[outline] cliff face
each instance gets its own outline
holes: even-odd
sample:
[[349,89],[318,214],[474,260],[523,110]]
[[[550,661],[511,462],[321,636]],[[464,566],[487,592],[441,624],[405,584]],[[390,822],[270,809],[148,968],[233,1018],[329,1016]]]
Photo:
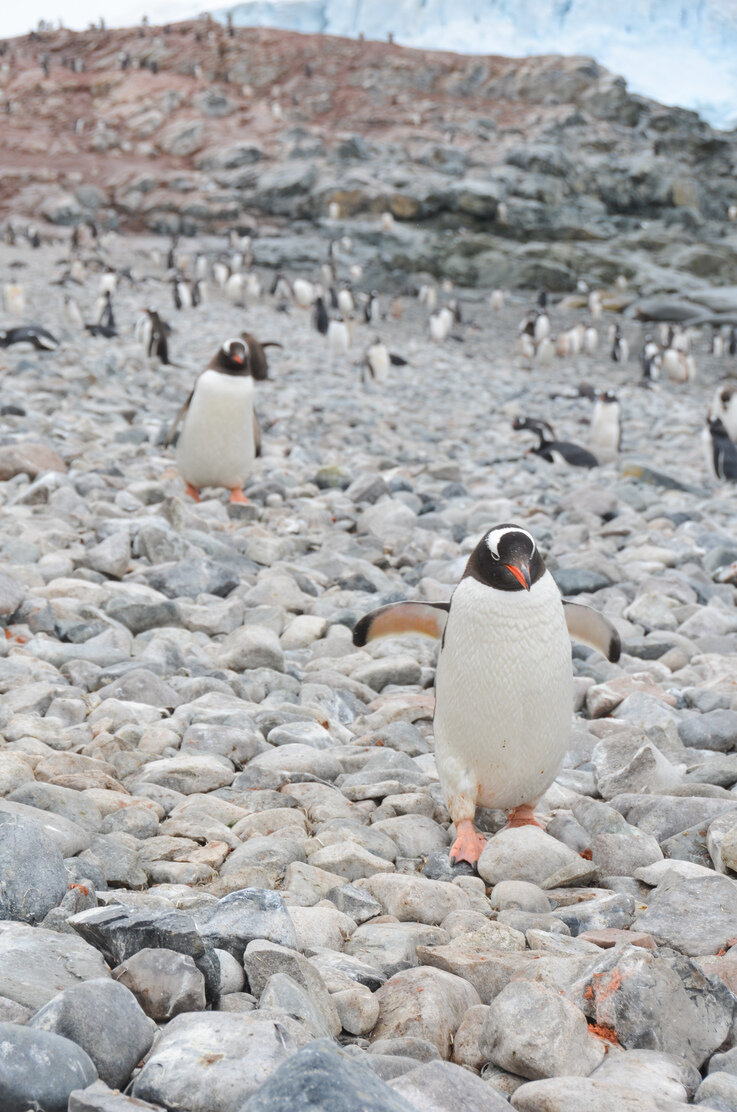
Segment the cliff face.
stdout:
[[[714,131],[694,114],[629,94],[624,83],[587,58],[467,56],[406,49],[392,44],[247,28],[227,29],[208,19],[165,27],[83,32],[55,31],[7,41],[0,62],[1,213],[66,225],[94,217],[100,224],[129,231],[202,232],[290,224],[290,235],[279,237],[287,257],[312,262],[313,247],[294,222],[325,219],[332,201],[360,239],[377,239],[376,215],[388,209],[398,222],[382,247],[381,266],[400,273],[421,269],[449,273],[460,282],[527,284],[542,280],[564,289],[582,272],[602,281],[626,267],[650,288],[679,287],[671,272],[724,282],[737,282],[737,241],[725,221],[729,204],[737,204],[737,136]],[[261,239],[262,262],[280,263],[280,247]]]

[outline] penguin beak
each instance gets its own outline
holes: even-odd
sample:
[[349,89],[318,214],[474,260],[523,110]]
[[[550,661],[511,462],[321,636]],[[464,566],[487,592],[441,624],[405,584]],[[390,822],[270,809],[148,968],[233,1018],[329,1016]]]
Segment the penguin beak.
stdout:
[[237,354],[232,356],[233,359],[236,363],[241,364],[243,363],[243,357]]
[[504,565],[514,576],[525,590],[529,591],[531,587],[531,582],[529,564],[525,562],[518,566],[508,564]]

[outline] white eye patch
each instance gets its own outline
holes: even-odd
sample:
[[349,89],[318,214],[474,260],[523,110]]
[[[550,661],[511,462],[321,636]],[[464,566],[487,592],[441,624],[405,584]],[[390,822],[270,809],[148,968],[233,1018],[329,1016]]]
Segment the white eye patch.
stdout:
[[518,526],[505,526],[507,527],[496,528],[491,530],[486,538],[486,543],[493,559],[498,560],[500,559],[498,548],[503,537],[509,534],[521,533],[528,538],[531,544],[532,551],[533,555],[535,551],[535,543],[534,539],[528,531]]

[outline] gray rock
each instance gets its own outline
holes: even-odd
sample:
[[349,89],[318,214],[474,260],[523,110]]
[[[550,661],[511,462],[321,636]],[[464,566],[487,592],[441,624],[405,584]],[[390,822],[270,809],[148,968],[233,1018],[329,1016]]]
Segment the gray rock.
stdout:
[[508,1112],[509,1106],[505,1098],[485,1082],[461,1066],[442,1061],[432,1061],[404,1074],[390,1083],[392,1088],[403,1095],[417,1108],[429,1112]]
[[643,1095],[635,1088],[614,1085],[593,1078],[571,1077],[558,1077],[528,1083],[517,1089],[513,1095],[511,1103],[518,1112],[589,1112],[594,1109],[598,1112],[683,1112],[684,1103],[658,1097]]
[[558,568],[553,571],[553,576],[563,596],[574,596],[581,593],[592,593],[610,586],[611,582],[605,575],[591,570],[580,568]]
[[679,725],[679,735],[685,745],[693,748],[713,750],[726,753],[732,751],[737,744],[737,710],[717,709],[703,714],[695,714],[683,718]]
[[265,889],[247,888],[232,893],[219,900],[217,904],[197,909],[193,913],[194,921],[203,939],[213,946],[225,950],[241,961],[248,943],[255,939],[262,939],[293,949],[297,949],[297,937],[284,900],[279,894]]
[[709,1108],[724,1112],[737,1112],[737,1077],[725,1072],[710,1072],[708,1076],[703,1080],[694,1097],[694,1104],[705,1103]]
[[76,1090],[70,1096],[68,1108],[68,1112],[160,1112],[160,1107],[134,1098],[125,1096],[116,1090],[112,1090],[103,1082],[98,1080],[83,1090]]
[[539,885],[560,868],[580,861],[578,855],[537,827],[524,826],[502,830],[490,839],[483,851],[477,865],[479,875],[489,884],[494,885],[503,880],[521,880]]
[[[481,1003],[478,993],[467,981],[441,970],[422,967],[397,973],[380,988],[376,994],[380,1007],[379,1019],[373,1031],[373,1039],[401,1036],[419,1037],[434,1043],[443,1057],[449,1057],[453,1037],[468,1008]],[[417,1009],[418,992],[422,993],[422,1008]]]
[[277,1067],[289,1058],[291,1063],[298,1047],[286,1023],[253,1012],[245,1014],[204,1012],[195,1014],[182,1014],[171,1020],[133,1084],[131,1095],[170,1108],[185,1108],[190,1112],[229,1112],[242,1107],[250,1095],[257,1092]]
[[68,1039],[54,1033],[8,1023],[0,1023],[0,1105],[4,1112],[26,1112],[30,1107],[42,1112],[67,1112],[69,1097],[73,1091],[91,1084],[97,1076],[95,1066],[84,1051]]
[[[313,1038],[336,1036],[340,1033],[341,1025],[335,1006],[328,996],[330,1004],[329,1017],[310,993],[292,977],[285,973],[279,972],[270,977],[261,994],[260,1006],[273,1012],[282,1011],[297,1019]],[[335,1022],[329,1022],[334,1018]]]
[[33,923],[39,923],[51,909],[59,905],[67,889],[68,881],[61,852],[39,824],[24,817],[0,812],[0,918]]
[[[249,943],[242,958],[250,990],[255,996],[260,997],[276,975],[286,975],[306,992],[313,1008],[319,1015],[321,1024],[326,1034],[336,1038],[340,1033],[341,1025],[336,1008],[317,969],[298,951],[260,939],[256,939]],[[268,1006],[262,999],[261,1006]]]
[[415,1112],[414,1106],[401,1095],[395,1092],[366,1065],[329,1042],[321,1040],[301,1050],[273,1074],[267,1083],[254,1095],[238,1108],[238,1112],[356,1112],[360,1108],[362,1112]]
[[601,1041],[590,1035],[584,1013],[553,990],[543,985],[527,982],[520,982],[509,985],[500,992],[484,1022],[480,1038],[480,1048],[495,1065],[531,1079],[565,1075],[587,1076],[604,1058],[605,1050]]
[[58,992],[82,981],[107,976],[108,970],[100,954],[90,945],[75,936],[13,922],[0,923],[0,996],[5,997],[35,1012]]
[[635,917],[635,902],[633,897],[626,893],[614,893],[614,894],[586,900],[557,908],[554,914],[568,926],[572,935],[576,936],[584,931],[611,928],[626,928],[633,924]]
[[551,907],[550,901],[543,891],[536,885],[523,881],[511,881],[502,881],[495,885],[490,896],[490,902],[493,909],[501,911],[506,910],[519,910],[536,913],[545,913],[550,911]]
[[639,912],[633,924],[635,928],[650,933],[657,941],[693,956],[716,953],[730,944],[729,940],[734,938],[737,919],[737,882],[724,876],[714,875],[688,878],[666,877],[650,895],[647,907]]
[[602,1063],[591,1076],[594,1080],[603,1081],[613,1085],[630,1086],[640,1093],[684,1102],[692,1098],[701,1081],[699,1071],[681,1058],[658,1051],[646,1049],[632,1049],[614,1054],[609,1053]]
[[204,1010],[206,1006],[205,978],[190,956],[162,947],[157,949],[146,947],[131,956],[112,971],[113,977],[131,991],[145,1013],[158,1023],[164,1023],[182,1012],[195,1012]]
[[723,1043],[732,1021],[733,996],[721,981],[710,982],[693,962],[684,956],[670,952],[656,954],[634,946],[626,946],[609,952],[583,979],[570,988],[569,996],[595,1024],[612,1029],[625,1049],[641,1048],[658,1050],[684,1059],[697,1068]]
[[193,559],[182,560],[169,566],[161,565],[153,570],[148,576],[148,581],[151,587],[170,599],[184,598],[195,598],[203,593],[225,598],[240,582],[237,572],[225,565],[208,559]]
[[53,998],[36,1013],[28,1026],[35,1029],[53,1032],[70,1040],[85,1051],[93,1063],[100,1078],[113,1088],[125,1088],[134,1068],[150,1049],[155,1033],[155,1025],[145,1016],[132,992],[109,977],[85,982],[67,989]]

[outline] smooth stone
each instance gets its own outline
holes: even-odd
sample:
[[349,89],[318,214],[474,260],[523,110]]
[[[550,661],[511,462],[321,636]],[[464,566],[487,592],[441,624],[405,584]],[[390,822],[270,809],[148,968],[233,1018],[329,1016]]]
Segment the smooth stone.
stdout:
[[523,826],[501,830],[488,841],[477,863],[478,874],[489,884],[493,885],[506,880],[520,880],[539,885],[563,866],[580,861],[577,855],[565,845],[553,838],[537,827]]
[[151,1047],[156,1031],[155,1025],[147,1018],[133,994],[126,987],[109,978],[85,981],[67,989],[53,998],[37,1012],[28,1025],[35,1029],[54,1032],[70,1040],[86,1052],[94,1064],[100,1078],[113,1088],[124,1089],[135,1067]]
[[297,950],[297,935],[283,898],[277,893],[267,889],[247,888],[227,894],[213,906],[194,910],[193,919],[202,938],[213,947],[225,950],[238,960],[242,960],[247,945],[254,939],[262,939]]
[[204,1010],[206,1006],[205,978],[194,962],[193,957],[163,947],[157,948],[146,947],[133,954],[112,971],[113,977],[127,988],[135,997],[146,1015],[158,1023],[164,1023],[183,1012],[195,1012]]
[[[478,993],[467,981],[441,970],[421,967],[398,972],[379,989],[376,995],[380,1006],[379,1019],[373,1031],[373,1039],[401,1036],[416,1036],[434,1043],[443,1057],[448,1059],[452,1046],[452,1040],[468,1008],[481,1003]],[[418,992],[422,994],[422,1007],[418,1009]]]
[[108,976],[108,970],[103,958],[95,948],[73,934],[67,934],[14,922],[0,923],[0,995],[35,1012],[59,992],[83,981]]
[[243,1104],[236,1106],[238,1112],[358,1112],[416,1112],[415,1107],[383,1081],[362,1061],[324,1039],[302,1049],[277,1070],[260,1090]]
[[73,857],[88,848],[90,844],[90,835],[83,826],[58,813],[53,813],[45,808],[0,798],[0,814],[14,815],[37,822],[56,845],[64,858]]
[[4,1112],[28,1112],[29,1107],[42,1112],[67,1112],[70,1094],[75,1090],[90,1085],[97,1077],[95,1066],[84,1050],[68,1039],[55,1033],[9,1023],[0,1023],[0,1106]]
[[70,1094],[68,1112],[160,1112],[160,1107],[134,1098],[125,1096],[118,1091],[112,1089],[99,1079],[83,1090],[77,1090]]
[[419,877],[392,873],[382,873],[357,881],[357,886],[365,890],[382,905],[385,913],[395,916],[400,922],[405,921],[439,925],[447,915],[454,911],[470,909],[471,905],[468,895],[455,886]]
[[481,1049],[495,1065],[526,1078],[535,1079],[565,1075],[588,1076],[604,1058],[605,1049],[601,1041],[594,1038],[589,1032],[585,1016],[577,1007],[546,986],[530,982],[508,984],[499,994],[485,1020],[480,1041]]
[[503,1096],[474,1074],[458,1065],[443,1061],[433,1061],[422,1065],[390,1082],[392,1088],[403,1095],[417,1108],[427,1112],[508,1112],[509,1106]]
[[650,895],[647,907],[638,912],[633,924],[636,929],[648,932],[659,942],[692,956],[714,954],[727,947],[735,936],[735,925],[737,921],[737,882],[721,875],[680,878],[672,875],[665,877]]
[[38,823],[25,817],[0,812],[0,919],[21,921],[34,924],[40,922],[50,910],[60,904],[68,888],[68,881],[62,854],[55,843]]
[[615,1085],[594,1078],[572,1077],[557,1077],[549,1079],[534,1081],[517,1088],[511,1099],[512,1107],[519,1112],[607,1112],[683,1112],[684,1106],[683,1102],[641,1094],[636,1088]]
[[287,1024],[253,1012],[247,1014],[218,1012],[183,1013],[170,1020],[145,1064],[133,1083],[131,1095],[170,1108],[186,1108],[188,1112],[233,1112],[244,1105],[249,1096],[259,1090],[278,1066],[293,1056],[298,1047]]

